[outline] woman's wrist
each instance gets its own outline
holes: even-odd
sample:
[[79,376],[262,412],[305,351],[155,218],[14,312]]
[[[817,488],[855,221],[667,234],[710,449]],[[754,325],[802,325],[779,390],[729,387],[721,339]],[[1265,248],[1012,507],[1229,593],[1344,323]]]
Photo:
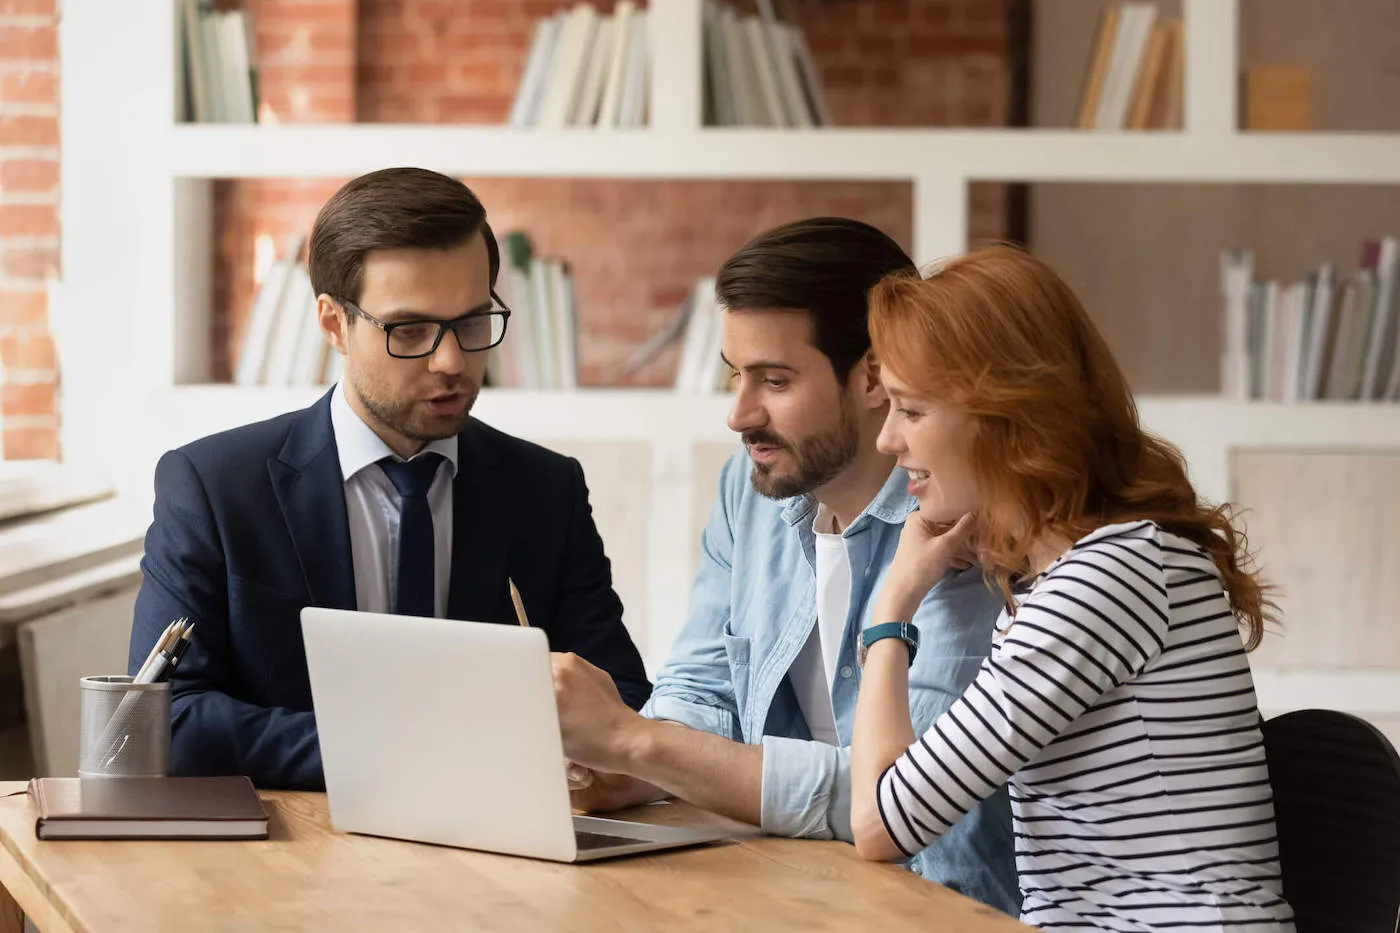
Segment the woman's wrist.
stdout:
[[869,623],[873,625],[889,622],[912,622],[918,608],[922,601],[922,594],[917,595],[887,586],[877,598]]

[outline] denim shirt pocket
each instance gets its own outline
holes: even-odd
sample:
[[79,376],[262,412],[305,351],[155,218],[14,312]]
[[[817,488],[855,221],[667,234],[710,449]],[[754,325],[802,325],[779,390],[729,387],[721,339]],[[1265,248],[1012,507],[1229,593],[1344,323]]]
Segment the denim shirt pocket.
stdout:
[[735,702],[745,739],[748,737],[748,723],[751,717],[748,709],[750,672],[751,638],[733,634],[730,622],[726,622],[721,637],[730,670]]

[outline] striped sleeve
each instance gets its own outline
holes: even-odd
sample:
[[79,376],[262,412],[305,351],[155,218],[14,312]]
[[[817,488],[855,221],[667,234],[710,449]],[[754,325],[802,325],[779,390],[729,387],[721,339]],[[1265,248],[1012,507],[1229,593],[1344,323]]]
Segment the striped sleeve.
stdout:
[[909,856],[926,846],[1018,771],[1104,694],[1136,676],[1162,650],[1168,627],[1168,602],[1161,546],[1156,527],[1145,523],[1112,535],[1088,539],[1064,555],[1019,606],[1013,623],[967,690],[880,778],[877,800],[889,837]]

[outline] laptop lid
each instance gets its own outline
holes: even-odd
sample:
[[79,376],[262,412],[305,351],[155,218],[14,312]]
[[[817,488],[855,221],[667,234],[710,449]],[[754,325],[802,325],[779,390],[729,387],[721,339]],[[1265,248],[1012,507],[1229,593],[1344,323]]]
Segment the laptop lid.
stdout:
[[301,618],[332,824],[342,830],[564,861],[577,856],[546,634],[535,628],[307,607]]

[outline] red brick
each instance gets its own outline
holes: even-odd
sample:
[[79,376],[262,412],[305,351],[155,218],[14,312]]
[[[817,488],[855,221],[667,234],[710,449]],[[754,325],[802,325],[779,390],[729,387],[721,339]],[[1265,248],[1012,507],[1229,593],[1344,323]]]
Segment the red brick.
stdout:
[[259,33],[265,30],[282,30],[301,27],[334,27],[337,23],[356,22],[356,6],[354,0],[335,0],[331,2],[298,3],[287,0],[264,0],[253,15],[255,26]]
[[59,252],[57,248],[31,248],[9,247],[0,252],[0,274],[7,278],[41,280],[57,277],[59,268]]
[[33,328],[47,326],[48,314],[48,297],[45,291],[2,291],[0,295],[0,326],[8,326],[18,328]]
[[55,25],[29,26],[17,26],[0,24],[0,61],[10,63],[24,61],[53,61],[57,55],[57,40]]
[[446,67],[441,61],[421,61],[408,63],[403,71],[405,79],[412,85],[422,85],[431,93],[431,87],[444,85],[447,72]]
[[915,20],[924,24],[945,27],[951,25],[953,18],[952,4],[946,0],[922,0],[918,4],[918,10]]
[[32,383],[7,383],[0,390],[0,416],[56,415],[57,411],[56,398],[56,384],[52,380]]
[[269,66],[261,69],[259,73],[260,81],[266,80],[274,85],[280,84],[285,87],[315,87],[343,89],[353,80],[354,69],[343,65],[335,65],[294,63],[296,64]]
[[864,69],[854,66],[837,66],[823,69],[822,76],[827,89],[844,86],[858,86],[863,83]]
[[1005,42],[1001,39],[970,36],[959,34],[930,33],[910,35],[908,48],[910,55],[917,56],[944,57],[984,54],[1005,55]]
[[0,162],[0,191],[44,192],[57,189],[59,182],[59,162],[55,159],[18,159]]
[[971,0],[966,5],[964,12],[964,22],[972,26],[1001,26],[1005,23],[1007,11],[1004,3],[999,0]]
[[[511,7],[516,14],[532,22],[536,19],[553,15],[571,5],[567,0],[476,0],[476,5],[485,11],[490,11],[501,5]],[[492,15],[488,12],[485,12],[484,15]]]
[[0,204],[0,236],[23,236],[27,237],[50,236],[57,232],[57,207],[51,204],[24,204]]
[[8,145],[19,146],[53,146],[59,143],[58,122],[56,117],[19,115],[0,117],[0,146]]
[[9,460],[36,460],[41,459],[58,460],[60,455],[59,433],[56,422],[52,427],[27,427],[5,428],[3,432],[3,457]]
[[808,29],[806,37],[809,49],[812,53],[814,60],[826,58],[836,58],[848,52],[854,52],[854,45],[850,38],[849,33],[844,31],[812,30]]
[[509,104],[497,96],[485,95],[458,95],[440,99],[440,118],[443,122],[496,124],[501,122],[508,114]]
[[53,72],[30,69],[15,71],[7,71],[0,78],[0,103],[17,104],[56,104],[58,98],[57,77]]
[[873,35],[860,35],[857,40],[857,47],[862,57],[870,59],[893,58],[898,52],[902,43],[899,41],[901,37],[891,34],[877,34]]
[[56,0],[0,0],[0,16],[17,15],[35,16],[50,15],[56,15]]
[[52,337],[48,334],[17,331],[13,331],[0,338],[0,361],[6,370],[53,371],[57,369],[57,356]]
[[506,85],[504,81],[505,71],[498,62],[463,62],[449,67],[448,75],[455,86],[464,84],[473,87],[494,89],[504,87],[506,92],[513,94],[515,89],[514,83]]

